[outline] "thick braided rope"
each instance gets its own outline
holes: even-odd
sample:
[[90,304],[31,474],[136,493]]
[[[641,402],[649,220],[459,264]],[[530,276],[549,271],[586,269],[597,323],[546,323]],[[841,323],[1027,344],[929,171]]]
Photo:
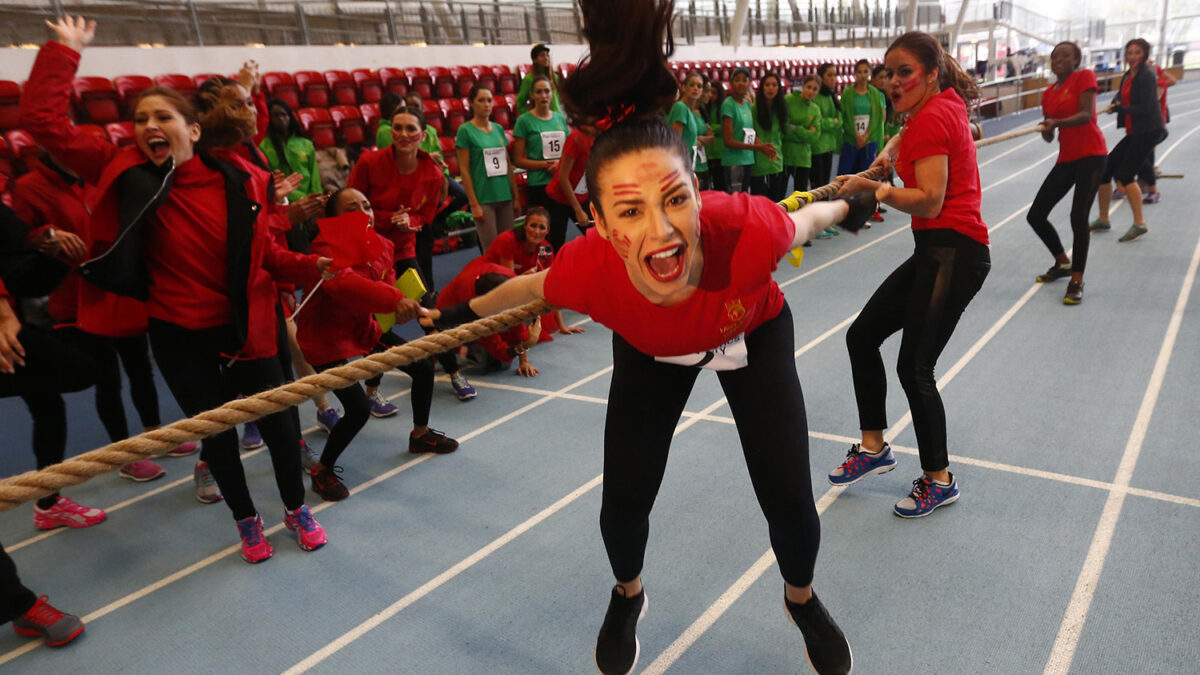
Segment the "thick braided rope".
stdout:
[[119,468],[124,464],[167,452],[181,443],[200,440],[262,417],[303,403],[318,394],[342,388],[403,365],[456,348],[485,336],[500,332],[549,312],[552,308],[544,300],[532,303],[428,336],[252,396],[228,402],[220,407],[97,449],[40,470],[27,472],[0,481],[0,511],[9,510],[22,503],[43,497]]

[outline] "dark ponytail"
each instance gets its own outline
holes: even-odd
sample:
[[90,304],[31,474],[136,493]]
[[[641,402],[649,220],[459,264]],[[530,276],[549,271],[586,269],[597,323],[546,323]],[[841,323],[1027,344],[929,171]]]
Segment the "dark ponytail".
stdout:
[[956,59],[944,51],[939,41],[930,34],[918,31],[913,31],[901,35],[888,47],[887,52],[897,49],[903,49],[910,52],[923,66],[928,73],[937,67],[939,73],[938,84],[941,90],[954,89],[969,108],[982,97],[974,79],[964,71]]
[[[691,162],[681,137],[666,124],[661,114],[677,100],[679,85],[666,61],[674,49],[671,27],[674,2],[670,0],[580,0],[584,35],[590,44],[587,60],[564,82],[561,91],[564,110],[575,123],[594,124],[601,130],[590,153],[585,172],[586,180],[595,196],[604,187],[597,174],[605,164],[628,153],[649,149],[664,149],[675,153],[690,172]],[[600,211],[599,200],[593,198],[592,203]]]

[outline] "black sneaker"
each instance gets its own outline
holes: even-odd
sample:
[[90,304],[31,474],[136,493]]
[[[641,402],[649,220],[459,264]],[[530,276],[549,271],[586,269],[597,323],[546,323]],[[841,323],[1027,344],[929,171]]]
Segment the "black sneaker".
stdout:
[[454,452],[460,446],[456,440],[448,437],[443,433],[432,428],[428,428],[425,433],[418,437],[410,437],[409,452],[419,454],[423,453],[446,454]]
[[1064,265],[1055,264],[1049,268],[1046,272],[1036,277],[1037,283],[1042,283],[1051,282],[1063,278],[1069,277],[1072,273],[1071,265],[1062,266]]
[[1077,305],[1082,303],[1083,289],[1083,282],[1076,283],[1072,281],[1068,283],[1067,289],[1063,299],[1063,303],[1069,305]]
[[640,643],[636,636],[636,625],[646,614],[648,604],[645,591],[631,598],[625,598],[619,586],[614,586],[606,615],[598,636],[595,651],[595,662],[598,670],[606,675],[626,675],[634,670],[640,652]]
[[337,474],[343,471],[339,465],[334,467],[323,467],[311,471],[312,488],[315,493],[327,502],[340,501],[349,497],[349,492]]
[[790,620],[800,629],[805,641],[806,656],[811,667],[819,675],[846,675],[852,672],[853,662],[851,650],[842,632],[822,604],[814,592],[810,601],[802,605],[794,604],[785,598],[785,609]]

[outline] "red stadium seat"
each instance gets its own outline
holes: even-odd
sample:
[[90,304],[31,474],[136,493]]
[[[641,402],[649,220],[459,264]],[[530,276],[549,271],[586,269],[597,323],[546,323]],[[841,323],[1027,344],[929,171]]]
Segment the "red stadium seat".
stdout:
[[431,116],[441,116],[442,114],[440,103],[438,101],[429,99],[422,100],[423,113],[427,118]]
[[333,103],[338,106],[356,106],[358,102],[358,91],[354,80],[348,72],[340,70],[330,70],[323,73],[327,85],[332,93]]
[[447,129],[451,135],[456,134],[459,127],[469,119],[469,115],[462,101],[456,98],[450,99],[442,99],[438,101],[440,109],[446,121]]
[[108,135],[104,128],[98,125],[88,124],[80,124],[75,127],[81,132],[91,134],[107,142],[110,140]]
[[294,74],[296,83],[309,107],[326,108],[330,105],[330,95],[329,88],[321,74],[315,71],[299,71]]
[[329,114],[336,125],[344,145],[353,145],[366,143],[367,138],[366,125],[358,108],[354,106],[335,106],[329,109]]
[[381,99],[383,91],[383,84],[378,73],[367,69],[356,69],[351,72],[361,98],[364,103],[378,103]]
[[532,64],[528,63],[520,63],[517,68],[517,75],[520,80],[522,80],[531,73],[533,68]]
[[380,120],[381,114],[378,103],[372,102],[359,105],[360,114],[364,122],[367,126],[368,130],[376,129],[378,121]]
[[262,85],[269,97],[278,98],[284,101],[294,110],[300,109],[300,91],[294,79],[290,73],[282,72],[269,72],[262,75]]
[[502,96],[509,110],[513,111],[514,115],[519,115],[520,111],[517,110],[516,94],[506,94]]
[[505,134],[507,141],[507,146],[511,146],[513,139],[513,131],[510,129],[505,129]]
[[183,95],[190,100],[195,98],[196,86],[191,77],[185,75],[173,73],[156,75],[154,79],[156,85],[171,88]]
[[121,147],[127,146],[135,144],[134,127],[133,122],[126,121],[124,122],[117,122],[106,125],[105,129],[110,140],[115,144]]
[[[199,89],[202,84],[210,79],[224,77],[222,75],[215,73],[202,73],[191,76],[196,89]],[[237,78],[229,78],[233,80]]]
[[20,87],[17,82],[4,80],[0,80],[0,130],[15,128],[19,125],[19,109]]
[[[449,172],[452,177],[457,177],[461,175],[457,158],[457,154],[456,150],[452,148],[452,151],[448,154],[443,151],[443,158]],[[452,141],[455,139],[442,139]]]
[[500,108],[494,107],[490,119],[494,122],[500,125],[507,130],[511,129],[514,123],[514,119],[512,111],[506,108]]
[[114,78],[113,83],[117,92],[127,109],[132,113],[132,105],[137,96],[143,91],[154,86],[154,82],[149,77],[138,75],[124,75]]
[[387,90],[402,97],[406,96],[410,88],[409,79],[403,70],[395,68],[388,68],[387,67],[379,69],[379,78]]
[[455,79],[448,68],[440,67],[432,67],[428,69],[428,73],[433,82],[434,87],[438,94],[438,98],[447,98],[455,96]]
[[22,129],[14,129],[9,131],[5,134],[11,154],[14,158],[21,159],[38,155],[41,151],[32,136],[26,131]]
[[90,122],[100,124],[121,120],[121,100],[111,81],[106,78],[96,77],[80,77],[75,80],[73,88],[73,96],[81,119]]
[[[456,95],[460,97],[466,97],[477,82],[475,77],[472,73],[467,73],[459,76],[456,80]],[[493,90],[495,82],[493,80],[488,88]]]
[[434,98],[433,81],[429,72],[422,68],[414,68],[403,69],[409,81],[409,89],[418,93],[422,99],[429,99]]
[[449,157],[456,154],[456,142],[454,138],[448,137],[439,138],[440,149],[444,157]]
[[327,109],[319,108],[303,108],[296,111],[296,115],[304,131],[313,142],[316,148],[332,147],[336,145],[336,127]]
[[445,135],[446,131],[445,120],[438,101],[428,99],[422,100],[423,111],[427,126],[433,128],[439,136]]

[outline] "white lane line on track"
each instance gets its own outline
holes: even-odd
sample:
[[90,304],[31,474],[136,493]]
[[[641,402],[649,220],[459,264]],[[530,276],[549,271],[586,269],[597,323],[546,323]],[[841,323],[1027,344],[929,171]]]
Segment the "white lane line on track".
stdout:
[[[1045,675],[1065,674],[1069,671],[1108,555],[1130,483],[1157,403],[1200,264],[1200,242],[1198,240],[1181,287],[1153,369],[1120,462],[1114,482],[1118,489],[1111,491],[1106,501],[1050,655],[1044,670]],[[1162,155],[1163,160],[1188,137],[1200,130],[1198,126],[1178,140]]]

